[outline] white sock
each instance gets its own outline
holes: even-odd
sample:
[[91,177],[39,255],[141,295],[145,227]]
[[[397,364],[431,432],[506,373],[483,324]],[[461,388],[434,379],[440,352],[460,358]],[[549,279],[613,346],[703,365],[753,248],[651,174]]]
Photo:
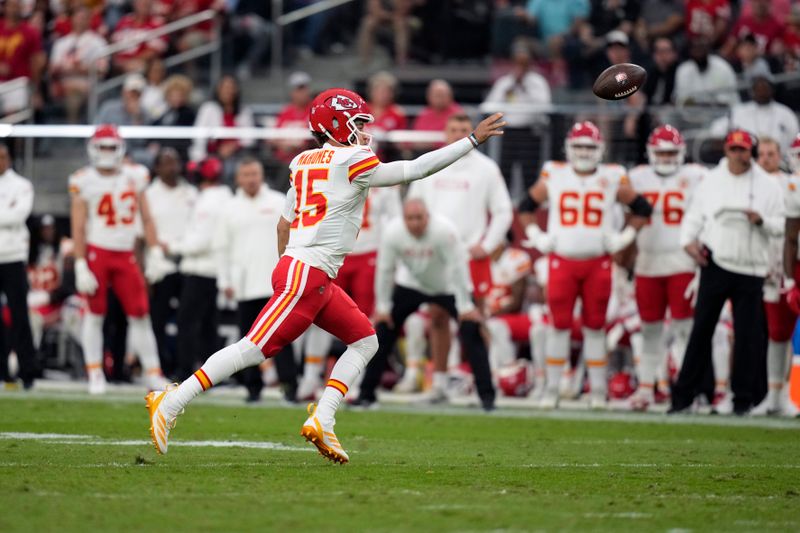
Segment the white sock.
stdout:
[[591,395],[605,397],[607,393],[607,356],[605,342],[605,332],[602,330],[594,330],[583,327],[584,343],[584,355],[586,362],[591,391]]
[[447,385],[447,372],[435,371],[432,376],[432,390],[438,392],[442,392],[446,391]]
[[492,370],[511,364],[515,359],[515,347],[511,337],[511,332],[507,323],[500,319],[494,318],[490,318],[485,321],[485,325],[489,333],[490,338],[488,347],[489,359]]
[[663,322],[658,322],[642,323],[641,329],[642,341],[642,350],[637,369],[638,380],[640,386],[649,387],[651,391],[656,380],[658,370],[664,358],[665,352],[665,345],[663,341]]
[[417,369],[422,367],[427,347],[426,335],[425,333],[427,320],[419,313],[414,313],[409,316],[404,325],[405,337],[406,365],[409,369]]
[[161,375],[161,368],[156,339],[152,327],[150,317],[146,315],[143,317],[128,317],[129,332],[128,334],[131,346],[133,351],[138,357],[145,373],[149,375]]
[[165,398],[165,408],[170,415],[175,416],[193,399],[200,393],[223,381],[237,372],[245,368],[257,365],[264,361],[264,357],[260,349],[246,337],[239,341],[218,351],[208,358],[201,368],[195,372],[193,376],[183,382],[174,392]]
[[683,319],[681,320],[672,320],[670,326],[673,336],[671,350],[675,366],[680,371],[693,324],[693,319]]
[[559,387],[563,369],[569,355],[571,330],[568,329],[560,330],[550,327],[547,333],[546,383],[547,393],[554,395],[558,395]]
[[712,338],[712,358],[715,380],[715,392],[726,392],[728,388],[728,383],[730,371],[730,363],[731,347],[727,327],[720,323],[718,323]]
[[102,329],[104,316],[91,313],[87,313],[83,319],[81,331],[81,341],[87,372],[102,372],[103,346],[103,334]]
[[304,365],[304,377],[308,379],[320,380],[323,372],[326,358],[330,351],[333,338],[329,333],[316,326],[312,325],[308,332],[308,337],[306,343],[306,355]]
[[374,355],[378,348],[377,336],[373,334],[349,345],[344,353],[339,359],[333,369],[317,408],[317,415],[321,423],[325,426],[334,425],[334,417],[340,403]]
[[767,373],[769,388],[778,390],[782,389],[786,381],[788,360],[788,342],[777,342],[770,340],[768,344],[767,357]]

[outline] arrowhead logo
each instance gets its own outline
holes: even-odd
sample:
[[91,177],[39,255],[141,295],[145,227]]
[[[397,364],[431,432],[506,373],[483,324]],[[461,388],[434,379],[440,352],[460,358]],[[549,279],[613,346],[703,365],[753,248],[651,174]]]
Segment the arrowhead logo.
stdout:
[[338,95],[331,98],[329,105],[334,109],[338,111],[344,111],[358,108],[357,104],[350,98],[342,95]]

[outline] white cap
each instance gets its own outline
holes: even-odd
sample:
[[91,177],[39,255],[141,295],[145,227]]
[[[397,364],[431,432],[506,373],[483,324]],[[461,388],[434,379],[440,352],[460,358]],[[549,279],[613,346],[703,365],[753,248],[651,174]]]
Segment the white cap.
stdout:
[[305,72],[301,71],[296,71],[290,75],[287,82],[290,89],[294,89],[303,86],[307,86],[311,83],[311,79],[310,75]]
[[613,30],[606,35],[606,45],[608,46],[614,44],[620,44],[624,46],[629,46],[629,38],[627,34],[623,31],[619,30]]
[[123,91],[137,91],[141,93],[146,86],[146,81],[144,77],[140,74],[136,73],[131,73],[133,74],[128,74],[125,78],[123,86]]

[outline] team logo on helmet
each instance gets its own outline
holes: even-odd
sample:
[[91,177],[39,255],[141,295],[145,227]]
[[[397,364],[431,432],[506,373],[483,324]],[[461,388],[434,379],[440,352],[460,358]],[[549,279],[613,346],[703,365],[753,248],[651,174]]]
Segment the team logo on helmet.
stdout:
[[329,106],[338,111],[344,111],[352,109],[355,109],[359,106],[352,99],[346,96],[340,95],[335,95],[330,101]]
[[624,72],[620,72],[615,75],[615,80],[616,80],[618,84],[623,84],[627,82],[628,78],[627,74]]

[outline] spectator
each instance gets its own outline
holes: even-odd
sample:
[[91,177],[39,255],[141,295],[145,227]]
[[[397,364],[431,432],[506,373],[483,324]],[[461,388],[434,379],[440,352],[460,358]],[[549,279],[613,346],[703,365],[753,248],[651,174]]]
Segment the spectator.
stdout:
[[89,71],[93,63],[99,78],[103,77],[108,67],[108,58],[96,59],[97,51],[107,44],[105,39],[90,29],[90,10],[79,5],[73,12],[71,19],[71,32],[55,41],[50,58],[50,89],[52,97],[57,100],[64,100],[68,123],[79,123],[82,109],[86,101],[89,89]]
[[398,130],[407,129],[408,123],[404,110],[395,103],[398,80],[389,71],[381,71],[370,77],[368,84],[368,104],[375,121],[369,124],[370,131],[383,133]]
[[[193,89],[193,83],[189,77],[177,74],[169,77],[164,83],[164,91],[168,108],[159,118],[154,121],[154,125],[165,126],[191,126],[195,123],[196,113],[189,103],[190,96]],[[169,146],[177,150],[182,160],[187,160],[191,139],[172,139],[161,141],[161,146]]]
[[643,0],[633,32],[637,45],[643,50],[649,50],[655,44],[655,40],[662,38],[675,39],[679,37],[684,25],[684,0]]
[[[94,2],[94,5],[90,5],[82,0],[64,0],[62,9],[54,18],[50,24],[51,29],[49,37],[55,40],[68,35],[74,31],[73,23],[73,16],[78,9],[89,9],[89,14],[88,27],[94,32],[98,34],[105,39],[108,33],[108,27],[104,24],[103,15],[103,10],[105,2]],[[51,1],[51,8],[57,10],[53,3]]]
[[[133,12],[121,18],[114,30],[111,40],[115,43],[130,41],[141,37],[149,31],[159,28],[163,25],[161,18],[154,15],[152,0],[133,0]],[[149,39],[138,45],[122,51],[115,55],[113,61],[115,68],[123,72],[143,71],[149,59],[162,56],[166,52],[168,44],[166,37]]]
[[214,238],[216,227],[220,222],[224,207],[232,196],[229,188],[221,184],[222,164],[217,158],[210,157],[195,166],[199,192],[185,232],[180,240],[170,245],[167,250],[168,254],[181,256],[180,271],[183,276],[183,283],[177,317],[178,334],[176,376],[180,381],[190,378],[198,361],[205,361],[208,356],[217,350],[217,271],[218,267],[217,254],[220,243]]
[[685,10],[686,33],[689,40],[693,41],[702,37],[712,46],[722,43],[728,29],[731,18],[730,0],[687,0]]
[[[167,147],[161,149],[156,157],[154,166],[155,176],[145,193],[157,234],[165,249],[174,248],[183,238],[188,229],[190,217],[198,195],[196,188],[187,182],[181,175],[181,160],[179,155],[174,149]],[[176,355],[166,341],[166,326],[177,307],[172,303],[180,297],[184,277],[178,270],[177,257],[169,258],[171,265],[163,279],[153,284],[150,294],[151,316],[162,367],[167,375],[175,378],[176,362]]]
[[260,0],[235,0],[227,4],[233,8],[229,15],[230,28],[234,37],[241,41],[243,36],[248,42],[244,53],[238,55],[242,56],[236,69],[237,78],[242,81],[247,80],[252,76],[252,72],[258,68],[262,57],[268,46],[272,28],[271,2]]
[[672,104],[675,85],[675,80],[678,63],[678,57],[673,41],[666,37],[660,37],[653,40],[652,51],[652,66],[648,71],[648,76],[642,91],[648,104],[656,106]]
[[[529,112],[521,112],[519,108],[529,106],[533,108],[551,105],[550,87],[543,76],[531,69],[531,54],[525,41],[519,41],[514,45],[512,55],[513,65],[511,73],[504,75],[495,81],[480,110],[486,112],[502,111],[508,125],[505,129],[500,160],[502,175],[511,183],[513,166],[520,164],[525,190],[535,180],[537,171],[537,158],[533,149],[538,145],[540,132],[535,132],[534,127],[547,125],[547,112],[541,109],[533,109]],[[515,110],[505,109],[508,105],[514,106]]]
[[414,124],[414,129],[420,131],[443,131],[449,118],[454,114],[463,113],[461,106],[454,101],[452,89],[448,82],[441,79],[434,79],[429,84],[426,93],[426,99],[427,105],[420,113],[417,117]]
[[[29,252],[29,232],[26,225],[26,221],[31,212],[34,198],[34,190],[30,182],[16,173],[11,166],[11,158],[6,145],[0,145],[0,225],[0,290],[5,296],[10,313],[12,328],[10,338],[11,348],[17,353],[20,365],[19,376],[25,389],[32,388],[36,364],[27,303],[28,283],[26,268]],[[0,378],[10,381],[6,360],[3,357]],[[4,334],[3,320],[0,320],[0,339]]]
[[4,94],[0,100],[1,105],[0,113],[7,114],[26,108],[29,102],[29,92],[31,101],[36,108],[41,107],[42,101],[39,88],[42,73],[46,65],[47,60],[42,47],[42,38],[40,32],[21,18],[20,9],[20,0],[6,0],[4,4],[4,16],[0,25],[0,82],[11,80],[22,77],[29,79],[29,88]]
[[701,181],[681,225],[681,243],[701,268],[694,322],[680,373],[672,391],[672,412],[686,411],[691,407],[697,395],[704,394],[710,399],[714,389],[713,371],[711,367],[711,340],[725,300],[732,299],[735,338],[731,382],[734,398],[727,397],[715,408],[721,413],[747,414],[756,399],[758,366],[764,364],[766,353],[766,328],[762,298],[764,278],[769,268],[768,251],[770,237],[782,237],[784,228],[784,206],[779,182],[751,162],[754,139],[744,130],[732,130],[725,139],[725,159]]
[[[277,233],[264,228],[276,228],[285,204],[285,195],[269,188],[264,182],[263,166],[255,159],[246,157],[239,162],[236,172],[237,190],[232,200],[226,204],[215,237],[220,244],[220,250],[217,286],[227,298],[237,301],[238,324],[242,335],[247,332],[273,293],[270,276],[278,261],[278,250]],[[284,386],[284,398],[294,402],[297,388],[295,366],[291,343],[274,358],[280,381]],[[258,366],[244,369],[237,378],[248,388],[248,401],[258,401],[264,385]]]
[[146,85],[142,94],[142,106],[149,117],[159,117],[165,113],[167,109],[167,105],[164,94],[164,90],[162,85],[167,75],[167,70],[164,63],[160,57],[155,57],[148,61],[144,74],[146,81]]
[[761,75],[770,75],[771,71],[769,64],[762,54],[759,50],[755,36],[751,34],[747,34],[736,44],[736,58],[732,64],[735,71],[739,73],[739,77],[749,82],[754,76]]
[[797,117],[788,107],[774,100],[774,92],[771,74],[760,74],[753,78],[751,87],[752,101],[734,105],[728,116],[716,120],[711,127],[711,132],[720,137],[724,136],[727,131],[734,128],[745,130],[760,137],[769,137],[777,141],[782,153],[788,153],[789,147],[800,130]]
[[567,66],[564,62],[563,57],[565,44],[568,39],[574,43],[582,42],[586,43],[592,39],[591,27],[582,23],[590,15],[590,5],[589,0],[529,0],[527,5],[526,14],[527,21],[536,27],[543,46],[547,51],[547,55],[552,63],[552,75],[556,84],[561,85],[567,76]]
[[[284,128],[307,129],[309,118],[310,105],[312,98],[310,88],[311,78],[307,73],[298,71],[291,74],[288,80],[289,102],[278,115],[275,124],[276,128]],[[302,150],[311,147],[311,139],[280,139],[272,142],[273,152],[275,158],[286,165]]]
[[408,59],[410,35],[409,19],[413,8],[421,0],[367,0],[363,19],[359,30],[358,43],[359,56],[363,65],[368,65],[372,59],[372,52],[376,35],[381,28],[391,25],[394,42],[394,59],[397,66],[404,66]]
[[794,4],[788,17],[784,33],[776,47],[777,51],[783,56],[784,70],[793,72],[799,70],[798,65],[800,61],[800,4]]
[[773,50],[773,46],[781,37],[784,31],[784,24],[777,19],[771,11],[772,0],[751,0],[752,12],[740,15],[721,51],[721,55],[725,57],[731,57],[736,49],[737,43],[747,36],[753,36],[760,55],[771,54]]
[[739,96],[736,90],[736,75],[732,68],[725,60],[718,56],[710,53],[710,41],[702,36],[691,41],[689,51],[689,58],[678,66],[675,84],[675,100],[678,105],[722,104],[731,105],[739,102]]
[[616,30],[622,31],[628,34],[632,33],[635,24],[639,16],[640,8],[638,0],[590,0],[590,13],[586,22],[590,25],[595,35],[600,37],[600,48],[603,44],[603,37],[610,32]]
[[[239,85],[234,77],[228,75],[222,77],[216,87],[214,99],[203,103],[198,110],[194,126],[198,128],[231,127],[253,127],[254,121],[251,110],[247,107],[242,105]],[[253,145],[253,139],[239,139],[233,138],[208,140],[197,137],[193,142],[190,152],[190,160],[195,161],[200,161],[206,158],[208,154],[214,154],[222,160],[225,168],[224,175],[226,179],[232,172],[236,156],[244,149]]]

